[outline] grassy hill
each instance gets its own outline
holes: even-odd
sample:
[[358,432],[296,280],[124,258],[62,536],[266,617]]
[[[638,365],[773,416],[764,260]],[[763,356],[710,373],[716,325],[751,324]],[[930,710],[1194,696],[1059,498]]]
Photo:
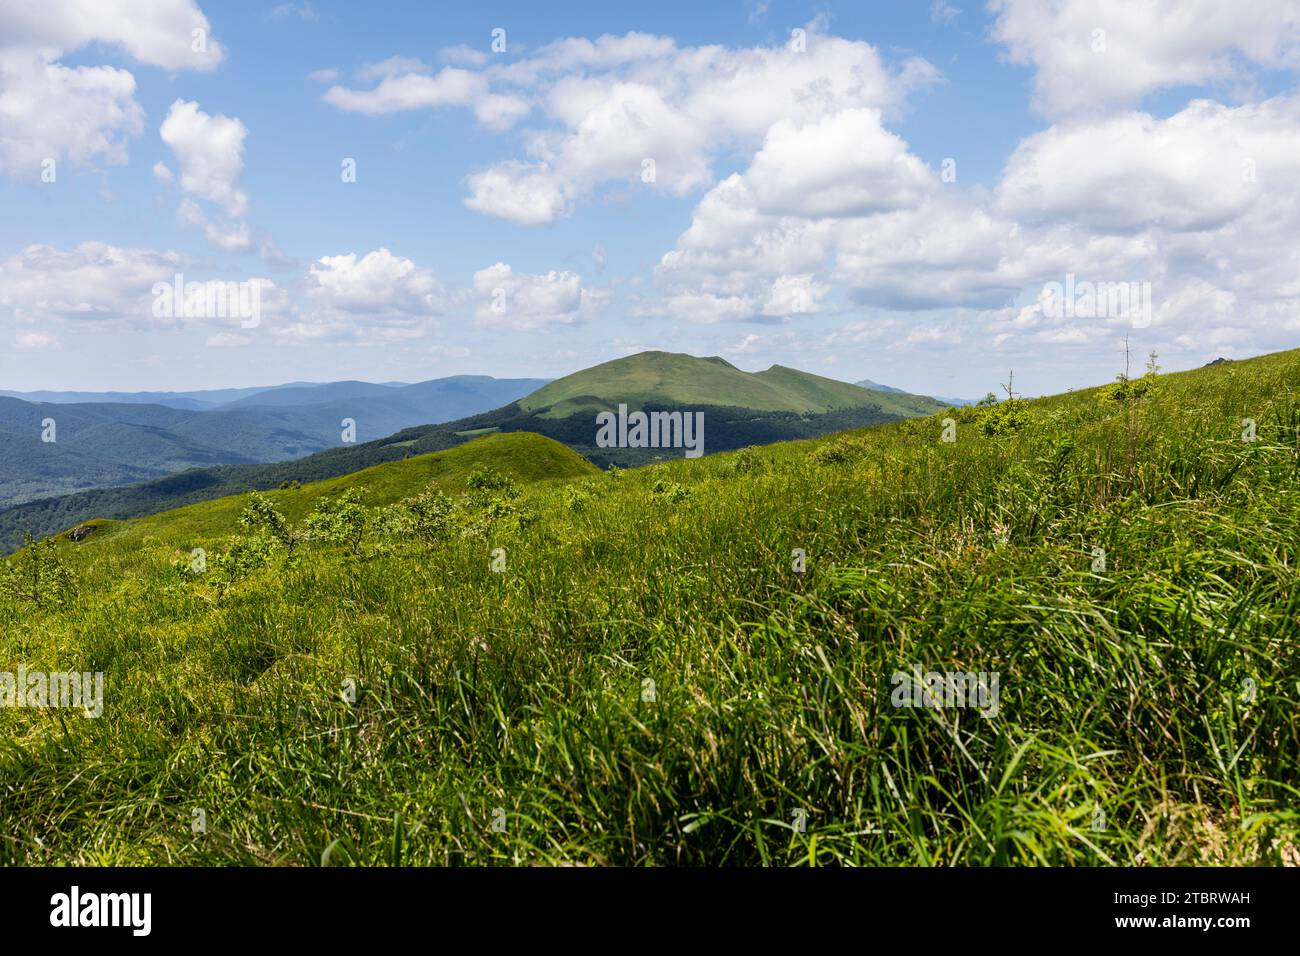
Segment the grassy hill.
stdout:
[[[290,550],[236,516],[254,499],[224,500],[121,524],[16,555],[0,596],[0,667],[105,672],[105,711],[98,720],[34,709],[0,709],[0,860],[16,863],[885,864],[1277,864],[1300,861],[1300,431],[1300,353],[1290,352],[1125,385],[949,412],[831,436],[600,474],[538,436],[490,435],[431,459],[413,458],[326,485],[268,493],[292,530],[325,529]],[[1001,691],[994,709],[895,706],[896,673],[996,673]],[[355,549],[327,534],[350,514],[366,528]],[[192,548],[206,550],[207,570],[192,570]],[[351,488],[370,511],[341,498]]]
[[[316,482],[269,491],[276,506],[288,519],[296,521],[306,516],[319,501],[357,487],[365,490],[367,505],[386,505],[419,492],[433,482],[445,491],[460,492],[474,469],[489,469],[523,483],[564,479],[599,473],[594,466],[559,443],[534,434],[522,433],[507,435],[488,435],[445,452],[416,456]],[[171,539],[180,534],[196,541],[205,534],[220,536],[234,524],[248,501],[246,494],[226,497],[131,521],[95,519],[85,523],[95,529],[92,535],[97,546],[106,539],[112,539],[114,548],[136,548],[146,539],[162,534]]]
[[758,373],[745,373],[718,357],[700,358],[684,354],[649,351],[607,362],[554,381],[518,401],[521,409],[558,419],[582,411],[606,409],[624,402],[629,408],[681,406],[729,406],[768,412],[820,413],[857,407],[872,402],[900,416],[932,412],[938,407],[915,396],[892,397],[884,393],[871,393],[856,386],[777,365]]

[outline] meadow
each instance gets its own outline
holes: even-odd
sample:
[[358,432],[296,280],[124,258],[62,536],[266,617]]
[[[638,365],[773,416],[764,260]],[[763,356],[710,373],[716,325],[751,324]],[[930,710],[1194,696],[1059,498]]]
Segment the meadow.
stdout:
[[[603,473],[550,438],[504,433],[328,481],[207,502],[133,521],[100,521],[80,543],[61,537],[12,555],[0,584],[0,667],[104,672],[105,710],[97,720],[55,709],[0,709],[0,862],[11,864],[350,865],[1148,865],[1300,863],[1300,402],[1300,351],[1029,401],[1017,399],[823,437]],[[998,673],[998,710],[893,706],[891,674],[918,671]]]

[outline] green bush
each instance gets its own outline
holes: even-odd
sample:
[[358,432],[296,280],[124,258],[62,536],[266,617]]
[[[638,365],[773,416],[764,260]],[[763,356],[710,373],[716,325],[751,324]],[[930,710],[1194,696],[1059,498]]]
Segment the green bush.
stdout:
[[361,493],[355,488],[349,488],[340,495],[322,499],[305,521],[306,532],[312,539],[332,544],[345,545],[353,555],[361,554],[361,545],[372,523],[371,511],[361,503]]

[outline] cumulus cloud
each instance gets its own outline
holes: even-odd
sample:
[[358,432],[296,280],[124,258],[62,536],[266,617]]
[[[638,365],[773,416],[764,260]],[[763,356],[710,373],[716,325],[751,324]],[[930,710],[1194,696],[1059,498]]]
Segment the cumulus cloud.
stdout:
[[888,112],[899,110],[910,91],[934,81],[939,73],[928,63],[915,57],[894,68],[870,44],[827,35],[820,21],[807,25],[804,43],[752,48],[680,47],[670,38],[639,33],[555,41],[516,61],[505,63],[464,55],[454,57],[472,69],[449,66],[435,73],[421,63],[395,59],[377,66],[378,85],[370,89],[330,88],[324,99],[342,109],[370,114],[455,105],[471,108],[482,125],[503,130],[536,111],[543,123],[524,134],[525,157],[507,158],[467,176],[468,208],[529,226],[554,222],[607,183],[636,184],[667,195],[683,196],[712,184],[716,158],[731,149],[757,148],[775,124],[798,117],[803,124],[856,108]]
[[431,315],[443,313],[450,303],[447,291],[429,269],[417,266],[412,260],[395,255],[384,247],[359,257],[354,253],[319,258],[310,268],[309,277],[314,283],[318,298],[343,311],[374,315],[396,314],[411,315]]
[[381,247],[363,255],[351,253],[322,257],[310,265],[305,282],[306,305],[297,321],[279,330],[285,336],[302,339],[398,340],[415,338],[426,334],[435,327],[434,320],[455,306],[459,300],[457,294],[449,291],[431,270]]
[[473,283],[476,322],[485,326],[509,328],[519,330],[534,330],[560,325],[570,325],[585,321],[599,312],[606,302],[606,294],[602,291],[583,288],[581,277],[575,273],[553,271],[543,274],[516,273],[508,264],[499,262],[475,273]]
[[157,0],[148,4],[109,0],[88,4],[67,0],[50,0],[38,4],[0,3],[0,162],[12,175],[31,179],[40,175],[40,163],[47,158],[87,164],[97,161],[113,164],[125,163],[127,140],[143,131],[143,110],[135,99],[136,80],[129,70],[106,66],[65,66],[60,58],[94,44],[116,47],[138,63],[170,70],[213,70],[224,58],[224,47],[211,35],[209,22],[193,0]]
[[189,196],[209,202],[222,211],[229,221],[215,224],[192,197],[183,199],[178,212],[182,221],[202,229],[209,240],[225,251],[244,251],[252,246],[245,218],[249,199],[238,185],[244,169],[243,149],[248,130],[240,120],[220,115],[212,116],[202,111],[197,103],[176,99],[160,127],[160,137],[171,149],[179,162],[181,187]]
[[159,129],[161,138],[170,147],[180,163],[180,183],[186,192],[222,207],[232,217],[244,216],[247,208],[247,197],[238,186],[243,170],[243,149],[248,130],[240,120],[220,115],[213,116],[203,112],[197,103],[176,99]]
[[143,129],[143,111],[134,98],[136,83],[129,71],[106,66],[69,68],[37,56],[0,54],[0,164],[17,177],[34,179],[41,175],[43,161],[66,159],[85,165],[98,159],[109,164],[121,165],[127,160],[127,141]]
[[1019,219],[1070,219],[1103,231],[1129,231],[1156,225],[1172,231],[1196,231],[1215,228],[1251,211],[1258,204],[1295,206],[1293,184],[1300,173],[1300,98],[1286,97],[1234,108],[1199,99],[1166,120],[1135,112],[1053,126],[1024,140],[1013,153],[998,189],[1000,208]]
[[991,35],[1005,46],[1012,62],[1029,65],[1035,69],[1034,105],[1049,116],[1098,111],[1136,103],[1148,93],[1165,88],[1212,83],[1243,85],[1252,79],[1251,68],[1294,68],[1300,65],[1300,5],[1293,0],[1256,0],[1242,4],[1208,0],[1178,0],[1177,4],[1119,0],[992,0],[991,9],[997,14]]
[[[171,290],[180,275],[183,290],[191,283],[226,282],[218,278],[195,273],[188,259],[179,252],[120,247],[100,242],[84,242],[65,250],[49,245],[31,245],[0,263],[0,313],[8,313],[24,331],[26,347],[49,347],[49,339],[57,343],[56,328],[83,328],[88,325],[106,329],[144,330],[194,324],[238,326],[242,317],[232,308],[221,314],[175,308],[157,309],[156,288],[163,284]],[[269,279],[254,277],[243,281],[257,283],[262,318],[282,314],[291,308],[286,294]]]
[[[668,314],[691,321],[776,318],[821,311],[831,288],[826,281],[838,254],[842,257],[837,279],[861,285],[893,279],[903,265],[909,243],[926,243],[913,257],[931,257],[943,243],[934,241],[933,226],[948,228],[947,222],[918,222],[918,212],[937,203],[938,178],[893,134],[883,128],[879,110],[852,108],[802,124],[787,120],[774,124],[746,171],[729,177],[705,194],[675,249],[664,255],[655,273]],[[969,267],[977,269],[997,264],[996,251],[988,248],[988,237],[971,235],[967,242],[978,247],[979,261]],[[934,272],[953,267],[955,258],[950,254],[935,262]],[[926,238],[906,234],[909,228],[930,228]],[[877,234],[883,224],[889,236]]]
[[466,206],[474,211],[509,220],[524,226],[544,225],[560,217],[568,211],[570,203],[565,191],[543,164],[531,164],[515,161],[509,161],[470,175],[467,179],[471,194],[465,201]]
[[448,65],[434,75],[422,61],[401,57],[394,57],[364,68],[357,74],[360,80],[380,80],[374,88],[355,89],[340,85],[331,86],[322,97],[326,102],[344,111],[373,115],[380,115],[417,109],[450,106],[470,107],[484,126],[494,129],[506,129],[529,111],[528,103],[520,97],[493,93],[485,75]]
[[879,110],[848,109],[805,125],[786,118],[772,125],[744,177],[760,213],[779,215],[794,215],[809,218],[859,216],[913,205],[934,189],[935,178],[922,161],[910,154],[904,141],[882,127]]

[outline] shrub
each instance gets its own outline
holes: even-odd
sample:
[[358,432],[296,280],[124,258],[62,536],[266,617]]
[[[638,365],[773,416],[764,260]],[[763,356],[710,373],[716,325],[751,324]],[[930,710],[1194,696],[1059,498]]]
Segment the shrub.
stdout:
[[1011,398],[985,408],[979,416],[981,431],[987,436],[999,436],[1013,433],[1032,423],[1033,419],[1026,400],[1018,398]]
[[583,512],[594,499],[594,495],[589,491],[576,487],[568,487],[563,490],[562,500],[567,510],[576,513]]
[[864,457],[869,453],[869,447],[863,439],[849,437],[842,437],[820,446],[811,453],[811,459],[820,464],[836,464],[855,461]]
[[284,546],[291,557],[303,539],[301,534],[292,529],[282,514],[277,511],[269,498],[258,492],[253,492],[238,521],[241,526],[252,532],[263,532]]
[[246,578],[254,572],[267,565],[274,551],[276,540],[265,531],[256,534],[234,538],[227,551],[215,555],[211,562],[215,577],[215,584],[218,596],[223,595],[230,586]]
[[361,544],[372,522],[371,512],[361,502],[361,496],[357,489],[349,488],[340,496],[321,500],[305,522],[308,533],[311,538],[329,543],[346,545],[352,554],[359,555]]
[[691,496],[691,491],[677,481],[669,481],[663,478],[657,478],[653,484],[651,490],[653,494],[666,496],[670,502],[676,503],[686,500]]
[[52,538],[38,543],[28,531],[24,536],[24,546],[13,562],[6,560],[0,568],[0,592],[11,599],[41,607],[55,606],[74,589],[73,574],[62,561]]
[[744,474],[757,473],[764,470],[766,461],[759,451],[752,445],[741,449],[732,456],[726,470],[726,474]]
[[476,492],[496,492],[503,496],[512,498],[518,495],[518,489],[513,480],[509,477],[491,469],[477,468],[468,477],[466,481],[467,487]]
[[415,538],[428,546],[448,537],[456,506],[452,499],[436,489],[430,489],[416,496],[404,499],[384,511],[384,527],[387,532],[403,538]]

